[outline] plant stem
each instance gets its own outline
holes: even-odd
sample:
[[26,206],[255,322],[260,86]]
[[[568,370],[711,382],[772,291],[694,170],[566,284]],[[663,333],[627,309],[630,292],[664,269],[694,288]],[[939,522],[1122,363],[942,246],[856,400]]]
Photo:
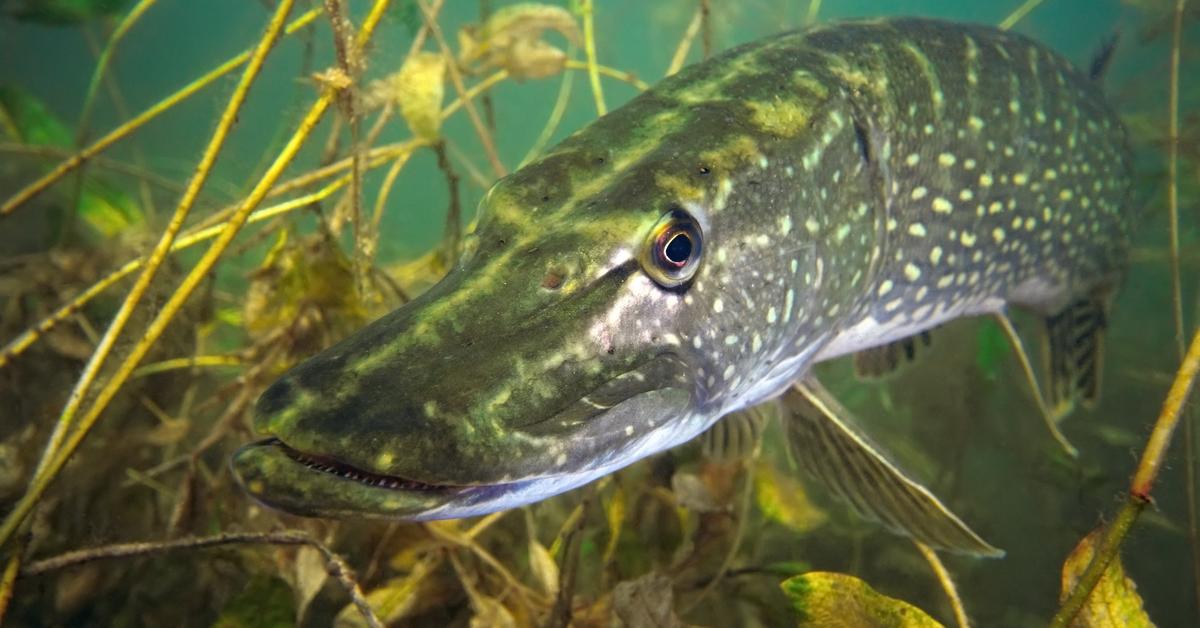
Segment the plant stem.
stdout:
[[599,77],[594,31],[594,8],[592,0],[582,0],[580,6],[582,17],[584,34],[585,54],[589,78],[598,116],[606,115],[607,110]]
[[[144,265],[142,271],[119,308],[87,363],[68,399],[34,473],[35,482],[58,452],[59,448],[70,430],[74,419],[121,334],[170,251],[206,181],[245,100],[285,22],[294,0],[286,0],[281,3],[253,54],[218,123],[188,185],[180,199],[172,217]],[[6,540],[7,534],[0,532],[0,545]]]
[[[23,188],[0,205],[0,220],[19,207],[44,191],[91,158],[109,148],[164,112],[218,80],[250,59],[253,51],[245,51],[229,60],[165,98],[60,164],[44,176]],[[291,22],[284,33],[289,35],[308,25],[321,14],[321,9],[313,9]]]
[[93,561],[136,557],[182,550],[195,550],[227,545],[257,544],[278,545],[306,545],[319,551],[326,561],[330,572],[343,586],[369,626],[379,627],[383,625],[365,598],[353,571],[343,558],[318,541],[304,534],[295,532],[279,532],[275,533],[229,533],[206,537],[189,537],[167,541],[126,543],[103,546],[69,552],[50,558],[31,563],[19,572],[22,577],[33,576]]
[[[141,360],[149,351],[198,285],[203,281],[245,223],[251,212],[263,199],[299,151],[336,96],[332,90],[326,90],[311,107],[297,130],[268,170],[229,220],[221,234],[163,306],[106,385],[100,392],[75,431],[43,472],[35,475],[30,487],[0,525],[0,547],[7,542],[78,447]],[[387,7],[389,0],[376,0],[358,35],[360,47],[370,37]],[[275,16],[289,8],[294,0],[281,0]],[[273,18],[268,34],[278,35],[278,25]]]
[[428,3],[424,0],[418,0],[418,4],[425,18],[425,22],[443,54],[448,58],[447,71],[452,83],[460,97],[496,177],[503,177],[507,171],[499,157],[492,137],[474,105],[465,86],[452,51],[445,39]]
[[[1173,18],[1169,81],[1168,118],[1168,164],[1167,199],[1169,223],[1169,254],[1175,338],[1179,360],[1183,359],[1185,348],[1185,324],[1182,300],[1179,228],[1178,168],[1179,164],[1179,77],[1180,73],[1183,17],[1186,0],[1176,0]],[[1193,412],[1185,412],[1184,418],[1185,474],[1188,520],[1188,536],[1191,560],[1196,612],[1200,617],[1200,540],[1198,532],[1195,467],[1196,463]]]
[[1001,22],[998,26],[1001,30],[1009,30],[1041,4],[1044,0],[1027,0]]
[[914,539],[914,543],[921,554],[929,564],[942,588],[948,597],[959,628],[970,628],[969,619],[952,577],[934,550],[928,546]]
[[1096,550],[1095,556],[1053,619],[1051,627],[1064,628],[1072,623],[1113,558],[1117,556],[1121,546],[1141,511],[1152,501],[1151,492],[1165,458],[1171,436],[1179,422],[1183,407],[1195,382],[1200,366],[1200,331],[1196,332],[1169,391],[1132,481],[1128,497],[1112,523],[1108,525]]

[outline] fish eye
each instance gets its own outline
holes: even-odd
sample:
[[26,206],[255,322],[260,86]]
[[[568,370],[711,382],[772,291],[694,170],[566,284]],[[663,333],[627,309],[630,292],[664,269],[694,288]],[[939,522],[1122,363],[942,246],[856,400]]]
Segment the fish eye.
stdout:
[[643,258],[643,267],[653,280],[664,287],[671,288],[684,284],[694,276],[699,266],[703,248],[702,233],[699,224],[685,210],[673,208],[666,212],[651,231],[647,246],[647,251]]

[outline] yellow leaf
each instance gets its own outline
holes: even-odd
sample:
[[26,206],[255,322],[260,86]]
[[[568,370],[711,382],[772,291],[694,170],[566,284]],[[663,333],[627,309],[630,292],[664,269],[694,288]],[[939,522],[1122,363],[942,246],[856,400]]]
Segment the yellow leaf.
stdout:
[[827,519],[826,513],[808,500],[806,492],[801,482],[786,473],[782,473],[771,464],[764,461],[757,464],[754,482],[755,497],[759,509],[766,517],[791,529],[802,533],[811,531],[822,525]]
[[530,539],[529,545],[530,567],[534,577],[545,592],[552,597],[557,595],[559,587],[559,568],[547,549],[536,540]]
[[790,600],[799,617],[798,625],[802,627],[841,628],[922,628],[942,626],[918,608],[902,601],[882,595],[861,580],[848,575],[829,572],[811,572],[787,579],[780,586]]
[[292,579],[292,585],[296,598],[296,618],[305,618],[306,611],[311,602],[324,585],[329,575],[327,563],[322,554],[315,548],[306,545],[300,547],[297,551]]
[[700,476],[696,474],[687,472],[677,472],[671,477],[671,489],[678,504],[684,508],[698,513],[715,512],[721,512],[727,510],[726,506],[716,497]]
[[[144,434],[145,441],[150,444],[156,446],[167,446],[175,444],[181,441],[188,433],[190,429],[190,421],[187,419],[173,419],[169,418],[164,420]],[[324,563],[322,563],[322,570],[324,567]]]
[[423,140],[432,142],[438,140],[441,121],[441,109],[445,91],[444,86],[447,67],[447,59],[439,54],[428,52],[420,52],[411,56],[392,79],[393,96],[414,135]]
[[[1081,628],[1141,628],[1154,626],[1144,609],[1142,600],[1136,590],[1136,585],[1125,575],[1119,557],[1115,557],[1110,563],[1072,625]],[[1100,530],[1096,530],[1084,537],[1064,562],[1062,574],[1062,599],[1066,598],[1073,589],[1095,554],[1095,547],[1100,537]]]
[[[380,586],[367,593],[366,598],[369,604],[385,625],[391,625],[403,619],[417,608],[420,588],[428,576],[441,562],[440,554],[428,554],[426,559],[417,562],[406,576],[389,579]],[[335,621],[336,628],[351,628],[365,625],[365,621],[355,604],[349,603],[340,611]]]
[[573,15],[563,7],[534,3],[523,3],[502,8],[494,13],[482,26],[467,26],[459,34],[460,58],[465,66],[480,61],[483,68],[502,68],[508,71],[511,77],[518,80],[544,78],[562,72],[567,55],[560,49],[542,40],[542,35],[548,30],[558,32],[571,43],[578,44],[580,38],[578,26]]
[[617,548],[624,519],[625,511],[625,493],[622,487],[618,485],[613,492],[611,497],[605,505],[605,512],[608,525],[609,538],[604,551],[602,565],[611,562]]
[[480,594],[471,596],[474,613],[470,621],[470,628],[515,628],[517,624],[511,612],[502,604],[494,598]]

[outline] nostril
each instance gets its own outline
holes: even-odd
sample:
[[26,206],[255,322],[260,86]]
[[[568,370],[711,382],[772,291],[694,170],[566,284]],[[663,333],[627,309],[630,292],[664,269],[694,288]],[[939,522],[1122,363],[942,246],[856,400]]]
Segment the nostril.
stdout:
[[261,394],[256,405],[256,413],[261,417],[268,417],[279,413],[291,404],[295,397],[295,389],[291,382],[286,379],[281,379],[270,386]]
[[542,287],[548,290],[556,290],[560,288],[564,279],[564,273],[559,269],[550,269],[542,279],[541,286]]

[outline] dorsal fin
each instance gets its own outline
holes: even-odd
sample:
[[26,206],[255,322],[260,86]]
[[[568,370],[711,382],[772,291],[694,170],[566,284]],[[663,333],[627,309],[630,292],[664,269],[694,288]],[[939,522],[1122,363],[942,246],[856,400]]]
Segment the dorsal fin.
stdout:
[[1114,31],[1107,39],[1103,41],[1100,47],[1093,56],[1089,68],[1089,75],[1092,80],[1099,81],[1103,80],[1104,75],[1110,65],[1120,38],[1120,29]]

